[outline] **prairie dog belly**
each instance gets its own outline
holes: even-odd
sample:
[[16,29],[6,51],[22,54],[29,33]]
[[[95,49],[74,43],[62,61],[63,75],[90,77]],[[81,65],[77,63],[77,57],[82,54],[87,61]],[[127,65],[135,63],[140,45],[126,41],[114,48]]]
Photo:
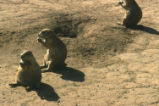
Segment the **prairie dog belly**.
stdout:
[[56,49],[50,50],[48,49],[44,57],[44,59],[47,65],[48,63],[48,61],[53,61],[54,62],[58,61],[63,60],[64,57],[62,51],[61,52],[58,48],[54,48]]

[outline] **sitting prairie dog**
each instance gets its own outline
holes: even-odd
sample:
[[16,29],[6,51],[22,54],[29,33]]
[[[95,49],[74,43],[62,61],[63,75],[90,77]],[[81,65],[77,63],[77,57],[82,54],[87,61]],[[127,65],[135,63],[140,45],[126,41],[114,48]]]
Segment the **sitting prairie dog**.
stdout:
[[43,64],[41,67],[42,70],[43,68],[42,72],[49,71],[53,71],[54,69],[66,67],[65,61],[67,54],[67,50],[66,46],[55,34],[52,30],[48,29],[43,29],[38,35],[38,39],[37,37],[38,42],[42,44],[47,50],[47,51],[44,57]]
[[142,11],[140,7],[138,5],[135,0],[123,0],[126,2],[124,2],[121,0],[119,1],[119,5],[121,5],[126,11],[126,13],[123,20],[122,25],[126,26],[127,27],[131,27],[136,26],[141,19],[142,17]]
[[20,64],[18,68],[18,72],[16,74],[16,83],[14,84],[9,84],[11,87],[24,86],[26,87],[26,90],[31,90],[32,88],[36,88],[40,85],[41,79],[41,72],[40,67],[36,61],[36,60],[33,55],[31,51],[24,51],[21,55],[21,57]]

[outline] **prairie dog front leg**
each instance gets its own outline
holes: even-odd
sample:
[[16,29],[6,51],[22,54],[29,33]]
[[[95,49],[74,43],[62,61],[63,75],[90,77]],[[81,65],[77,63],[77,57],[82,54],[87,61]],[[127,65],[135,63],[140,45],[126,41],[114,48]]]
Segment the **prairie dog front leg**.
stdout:
[[[43,66],[42,72],[51,72],[54,66],[54,65],[52,61],[48,61],[47,64],[47,66]],[[45,68],[46,67],[48,68]]]

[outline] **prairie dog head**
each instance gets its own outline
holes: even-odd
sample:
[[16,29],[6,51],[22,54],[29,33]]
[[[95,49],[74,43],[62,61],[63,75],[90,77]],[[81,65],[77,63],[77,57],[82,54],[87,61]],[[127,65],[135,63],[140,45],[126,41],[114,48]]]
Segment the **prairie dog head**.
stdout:
[[25,52],[21,53],[20,58],[21,56],[20,66],[23,67],[27,65],[30,65],[35,62],[35,59],[31,51],[23,51]]
[[38,35],[37,41],[47,48],[51,48],[49,47],[54,45],[51,45],[57,42],[56,41],[57,38],[55,34],[52,30],[48,29],[44,29],[41,31],[40,32]]
[[135,2],[135,0],[119,0],[118,4],[121,5],[126,5],[128,7],[133,7]]

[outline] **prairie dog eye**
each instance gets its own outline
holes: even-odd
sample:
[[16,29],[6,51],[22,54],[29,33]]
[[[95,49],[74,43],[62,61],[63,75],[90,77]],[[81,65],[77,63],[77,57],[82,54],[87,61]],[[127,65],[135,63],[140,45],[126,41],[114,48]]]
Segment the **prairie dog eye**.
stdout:
[[46,38],[38,37],[37,38],[38,42],[46,42]]

